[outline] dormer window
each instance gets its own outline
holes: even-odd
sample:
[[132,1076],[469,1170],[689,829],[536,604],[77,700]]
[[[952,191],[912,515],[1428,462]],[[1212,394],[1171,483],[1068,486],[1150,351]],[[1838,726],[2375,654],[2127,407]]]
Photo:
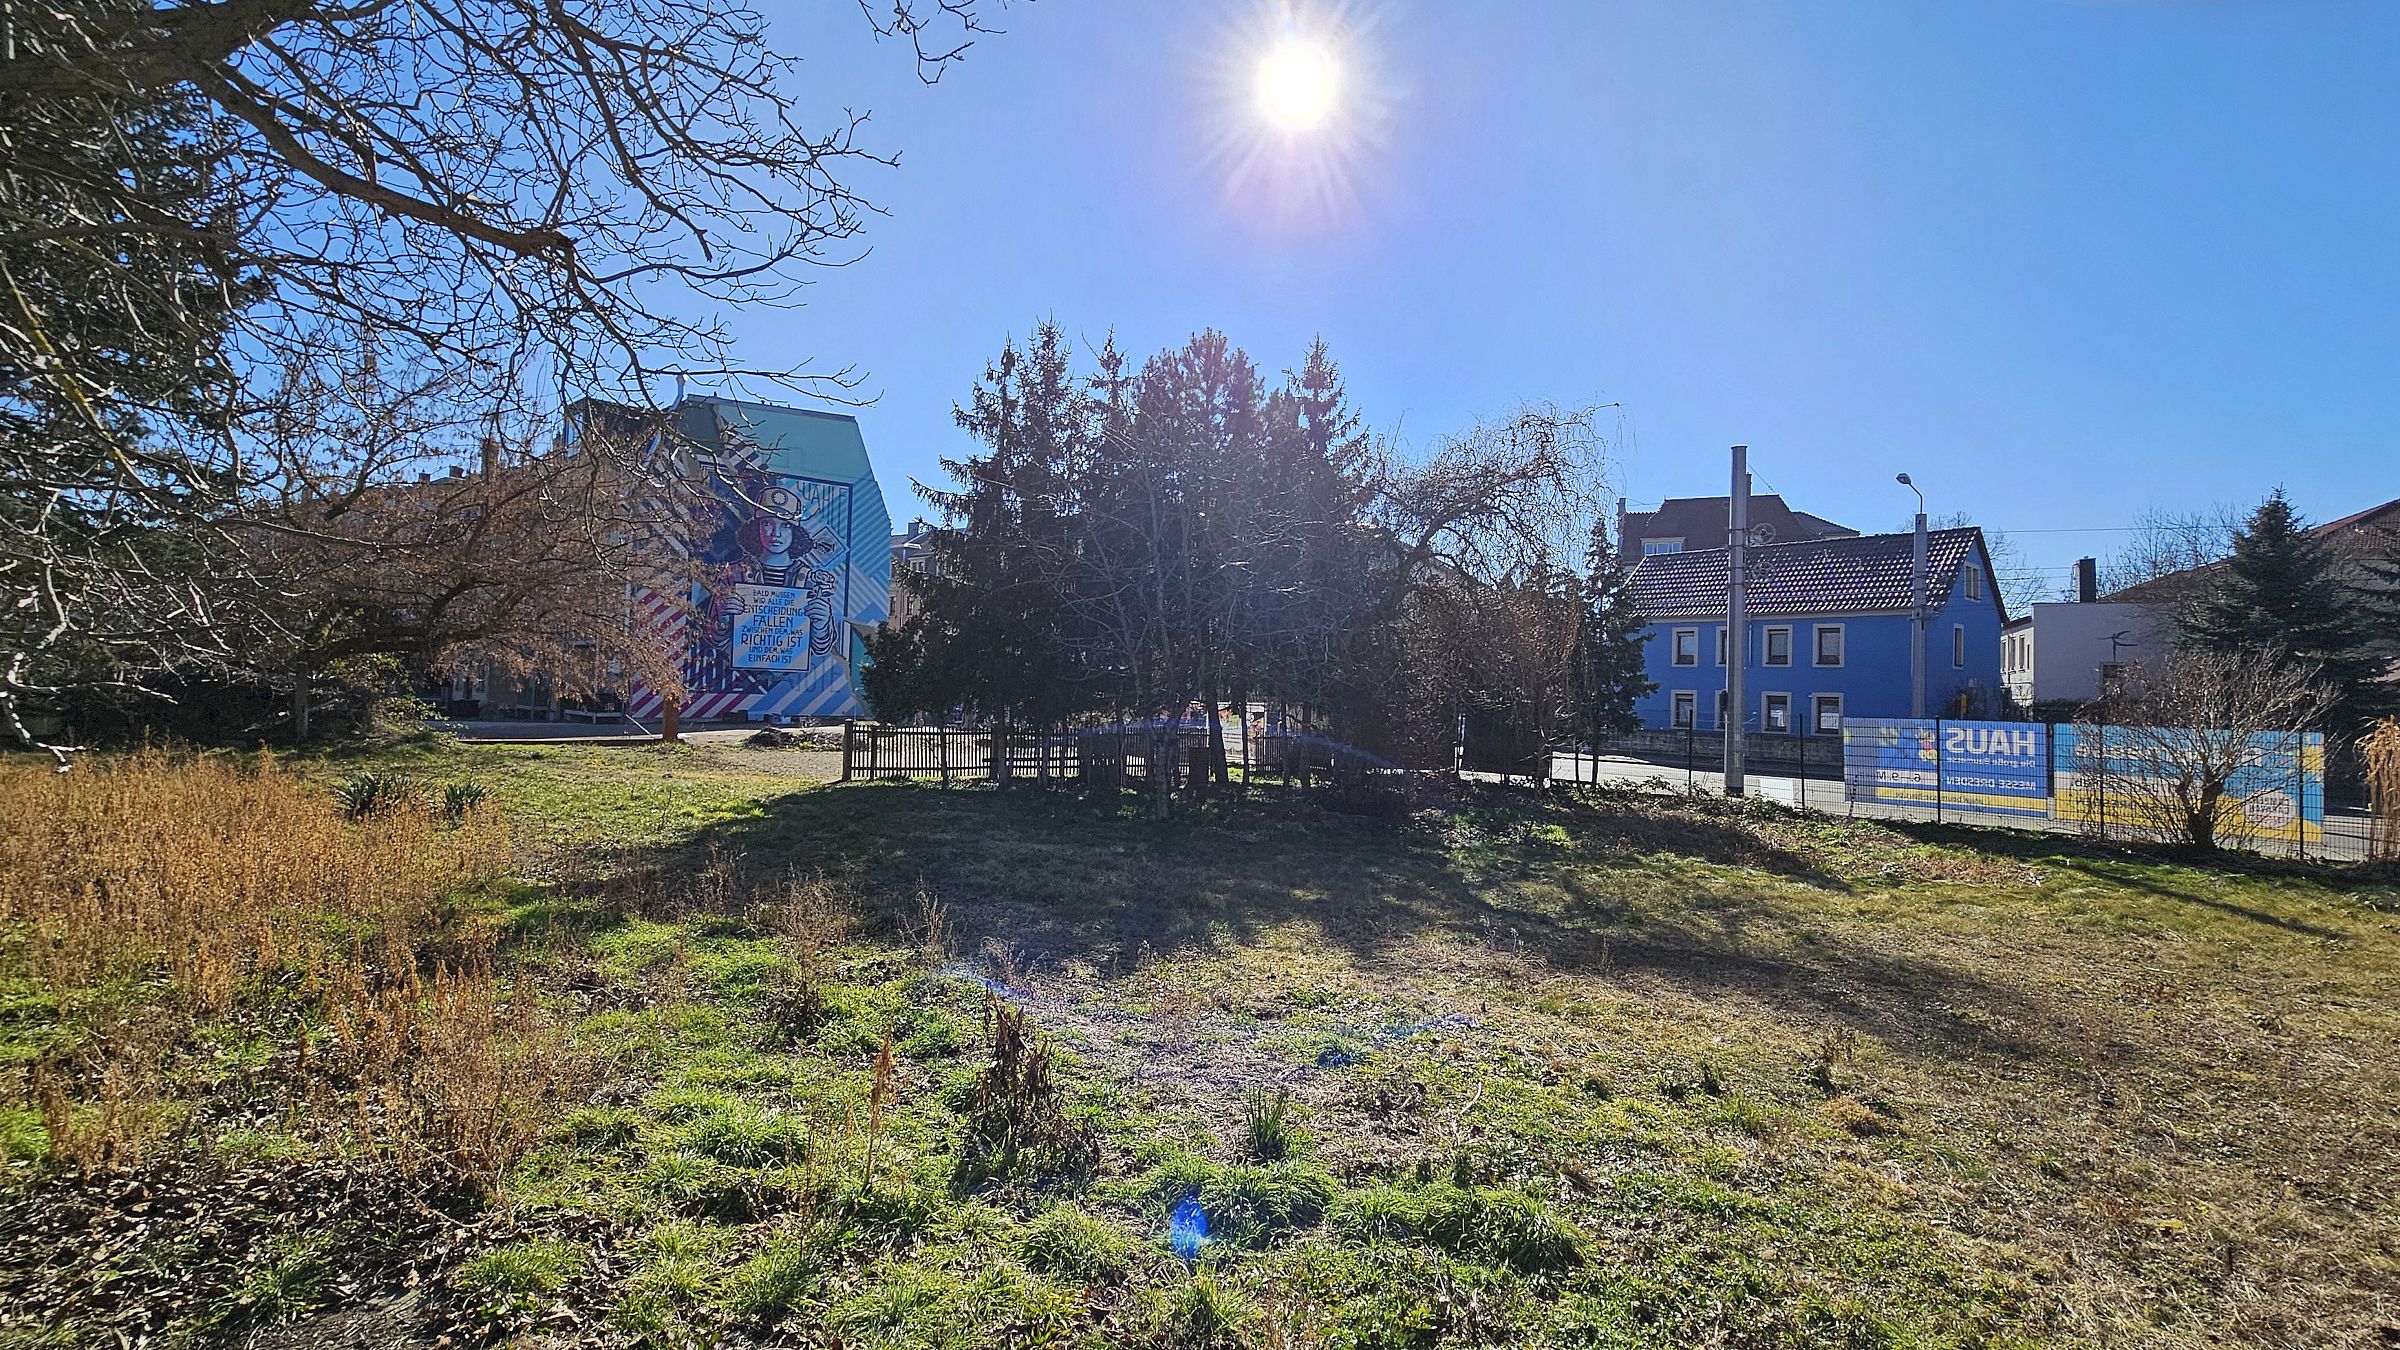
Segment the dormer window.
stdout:
[[1683,537],[1645,537],[1642,541],[1642,551],[1644,556],[1679,553],[1683,551],[1684,541]]

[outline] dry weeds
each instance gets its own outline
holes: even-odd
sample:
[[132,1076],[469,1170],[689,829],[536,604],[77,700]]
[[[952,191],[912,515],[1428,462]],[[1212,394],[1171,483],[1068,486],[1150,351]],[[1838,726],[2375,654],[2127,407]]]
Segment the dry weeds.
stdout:
[[[497,811],[470,807],[453,820],[431,807],[406,805],[351,823],[325,788],[272,763],[148,754],[88,762],[65,776],[18,764],[0,768],[0,973],[50,1005],[56,1030],[0,1093],[41,1113],[50,1158],[88,1168],[130,1162],[176,1121],[172,1066],[202,1028],[221,1024],[296,1042],[291,1072],[319,1102],[312,1130],[415,1165],[436,1158],[489,1186],[590,1074],[547,1022],[531,992],[504,993],[488,930],[456,912],[459,894],[497,879],[509,861],[509,835]],[[310,1021],[329,1029],[332,1052],[311,1064]]]
[[163,980],[176,1002],[200,1014],[228,1008],[244,980],[261,971],[345,960],[362,941],[403,941],[456,892],[498,877],[508,861],[507,833],[496,813],[474,809],[451,828],[431,809],[398,809],[351,827],[324,789],[265,760],[251,763],[146,753],[115,761],[90,761],[71,774],[57,774],[25,764],[0,765],[0,933],[8,958],[36,982],[63,991],[124,979]]

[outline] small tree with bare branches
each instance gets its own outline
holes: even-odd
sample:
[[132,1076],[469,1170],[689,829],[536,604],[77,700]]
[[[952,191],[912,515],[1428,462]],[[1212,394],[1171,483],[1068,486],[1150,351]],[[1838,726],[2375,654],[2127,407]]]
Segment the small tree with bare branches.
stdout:
[[2229,838],[2251,839],[2268,830],[2299,828],[2299,803],[2287,766],[2302,753],[2305,733],[2323,723],[2335,697],[2308,669],[2275,652],[2178,651],[2157,671],[2135,670],[2122,685],[2078,720],[2071,782],[2061,788],[2083,802],[2105,802],[2105,812],[2084,811],[2097,825],[2208,850]]

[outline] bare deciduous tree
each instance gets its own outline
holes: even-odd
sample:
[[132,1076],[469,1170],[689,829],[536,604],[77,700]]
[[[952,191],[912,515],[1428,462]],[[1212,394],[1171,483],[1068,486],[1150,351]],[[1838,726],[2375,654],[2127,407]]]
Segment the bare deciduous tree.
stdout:
[[[2231,552],[2233,539],[2247,518],[2246,510],[2223,504],[2200,511],[2178,512],[2154,508],[2143,513],[2128,544],[2099,565],[2099,585],[2104,594],[2174,578],[2184,578],[2222,560]],[[2175,604],[2187,599],[2201,584],[2195,579],[2190,587],[2169,584],[2156,598]]]
[[[364,489],[390,466],[306,458],[338,442],[290,433],[299,409],[279,401],[326,360],[381,358],[347,373],[463,425],[554,416],[561,397],[585,394],[646,406],[661,372],[769,380],[839,398],[847,370],[745,366],[715,316],[736,307],[789,303],[811,264],[847,262],[871,207],[851,186],[860,168],[895,161],[861,139],[864,113],[805,110],[796,99],[796,58],[769,46],[761,13],[702,0],[189,0],[63,0],[8,10],[0,56],[0,391],[0,729],[28,740],[27,700],[194,663],[232,665],[286,619],[270,603],[286,588],[247,546],[265,504],[345,478]],[[905,41],[929,81],[982,30],[972,0],[879,0],[861,10],[874,33]]]
[[2135,669],[2107,700],[2078,719],[2071,781],[2060,789],[2078,802],[2078,813],[2098,827],[2213,849],[2221,840],[2299,829],[2300,802],[2290,765],[2297,763],[2306,729],[2320,725],[2333,701],[2333,694],[2306,669],[2270,652],[2232,652],[2191,649],[2176,652],[2157,670]]

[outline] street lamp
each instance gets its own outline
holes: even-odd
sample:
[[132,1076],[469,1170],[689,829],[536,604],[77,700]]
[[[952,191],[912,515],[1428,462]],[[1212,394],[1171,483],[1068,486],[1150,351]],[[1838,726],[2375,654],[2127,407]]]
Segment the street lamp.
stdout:
[[1896,475],[1896,482],[1911,489],[1917,495],[1918,509],[1914,519],[1912,582],[1912,693],[1911,718],[1922,719],[1925,715],[1925,660],[1928,551],[1927,521],[1923,494],[1905,471]]

